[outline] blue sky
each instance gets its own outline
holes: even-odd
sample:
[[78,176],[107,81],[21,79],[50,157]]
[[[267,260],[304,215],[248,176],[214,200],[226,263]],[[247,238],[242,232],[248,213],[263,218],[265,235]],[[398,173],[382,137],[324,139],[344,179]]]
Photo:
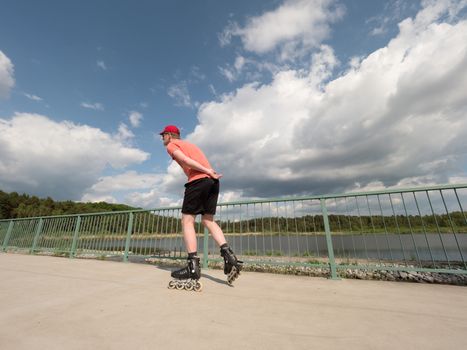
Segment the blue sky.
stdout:
[[466,181],[467,102],[463,91],[467,91],[467,42],[466,1],[342,1],[320,0],[258,1],[47,1],[35,2],[18,0],[0,2],[0,188],[5,191],[17,191],[61,200],[106,201],[145,207],[179,204],[185,179],[177,166],[171,163],[158,137],[158,132],[167,124],[177,124],[182,130],[182,136],[201,146],[217,170],[224,174],[221,200],[312,194]]

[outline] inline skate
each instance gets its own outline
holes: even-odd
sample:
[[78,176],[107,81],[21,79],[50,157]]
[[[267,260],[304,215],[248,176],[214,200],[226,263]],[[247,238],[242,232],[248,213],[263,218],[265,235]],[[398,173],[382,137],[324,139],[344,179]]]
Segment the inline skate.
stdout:
[[230,286],[237,279],[240,274],[242,267],[243,262],[237,259],[234,253],[230,247],[223,247],[220,252],[224,260],[224,274],[227,275],[227,282]]
[[200,265],[200,258],[195,256],[195,257],[187,259],[187,266],[181,269],[173,271],[170,276],[174,279],[169,282],[168,288],[171,289],[183,290],[200,292],[203,288],[202,284],[199,280],[201,276]]

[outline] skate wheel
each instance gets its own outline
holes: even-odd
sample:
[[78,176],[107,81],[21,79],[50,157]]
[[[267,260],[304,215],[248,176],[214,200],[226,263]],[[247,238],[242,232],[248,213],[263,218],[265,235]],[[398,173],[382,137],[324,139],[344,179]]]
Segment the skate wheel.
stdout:
[[198,281],[197,281],[194,287],[194,291],[199,292],[201,292],[203,287],[202,283]]
[[176,283],[174,281],[170,281],[168,287],[170,289],[175,289],[176,287]]
[[231,272],[228,276],[227,279],[227,283],[230,285],[232,285],[235,280],[237,279],[240,273],[240,269],[238,267],[234,266]]
[[190,291],[192,291],[194,289],[195,285],[193,282],[188,282],[185,286],[185,290]]
[[185,289],[184,288],[184,284],[182,283],[177,283],[176,285],[176,289],[179,290]]

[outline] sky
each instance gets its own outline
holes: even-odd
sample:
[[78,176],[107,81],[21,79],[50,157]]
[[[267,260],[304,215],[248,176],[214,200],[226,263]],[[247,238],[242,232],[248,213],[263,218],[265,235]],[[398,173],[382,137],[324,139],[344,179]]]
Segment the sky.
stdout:
[[181,204],[186,179],[179,166],[170,159],[158,135],[165,125],[174,124],[181,129],[182,137],[202,148],[216,171],[223,174],[220,201],[311,195],[467,182],[467,0],[384,1],[380,0],[244,0],[238,1],[216,0],[185,1],[175,0],[25,1],[0,0],[0,190],[63,200],[122,203],[148,209]]

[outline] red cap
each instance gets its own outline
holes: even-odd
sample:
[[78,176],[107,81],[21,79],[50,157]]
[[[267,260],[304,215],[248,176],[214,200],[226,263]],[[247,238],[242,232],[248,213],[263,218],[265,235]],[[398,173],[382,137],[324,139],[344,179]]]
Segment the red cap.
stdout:
[[179,130],[176,126],[172,125],[168,125],[168,127],[167,125],[161,133],[160,131],[160,135],[163,135],[165,133],[172,133],[180,135],[180,131]]

